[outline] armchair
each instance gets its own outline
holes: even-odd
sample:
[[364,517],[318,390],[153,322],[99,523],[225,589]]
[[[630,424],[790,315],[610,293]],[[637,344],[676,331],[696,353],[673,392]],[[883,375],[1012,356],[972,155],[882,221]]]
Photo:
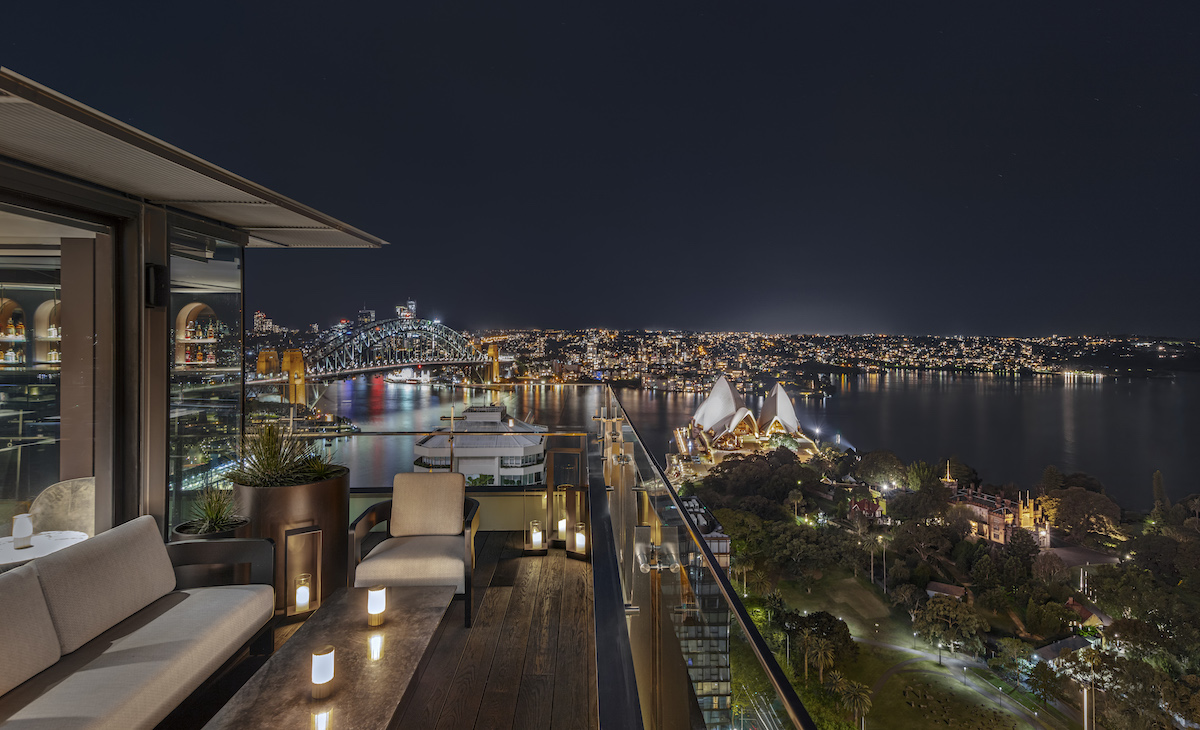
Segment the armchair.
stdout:
[[[456,597],[465,599],[465,626],[470,627],[472,622],[474,553],[474,535],[476,530],[478,501],[465,497],[465,476],[457,473],[405,473],[394,476],[393,498],[371,506],[351,524],[349,537],[354,587],[389,586],[452,586],[456,588]],[[389,537],[378,544],[364,557],[362,553],[363,541],[374,527],[386,522]]]

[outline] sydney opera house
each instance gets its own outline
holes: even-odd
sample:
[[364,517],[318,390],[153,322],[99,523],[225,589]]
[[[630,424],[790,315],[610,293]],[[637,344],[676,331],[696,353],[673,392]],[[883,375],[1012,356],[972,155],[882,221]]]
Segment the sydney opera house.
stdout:
[[767,395],[757,418],[747,406],[742,396],[723,374],[715,382],[708,396],[697,409],[688,427],[690,440],[695,446],[703,445],[703,450],[709,452],[755,450],[777,433],[786,435],[815,450],[815,446],[800,426],[793,403],[781,385],[776,384]]

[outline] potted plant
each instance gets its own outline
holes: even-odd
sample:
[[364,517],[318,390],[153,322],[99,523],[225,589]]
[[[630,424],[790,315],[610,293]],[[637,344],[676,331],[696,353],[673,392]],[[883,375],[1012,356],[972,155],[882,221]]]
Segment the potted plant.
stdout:
[[200,491],[192,507],[192,519],[175,526],[172,531],[172,540],[197,539],[210,539],[234,537],[235,531],[249,523],[249,518],[237,514],[236,503],[233,490],[209,487]]
[[[286,532],[295,528],[315,526],[321,529],[320,596],[326,599],[336,588],[347,585],[349,506],[348,468],[326,460],[315,447],[314,442],[285,431],[274,424],[267,424],[242,439],[240,464],[225,475],[234,485],[235,498],[250,519],[249,536],[273,539],[275,546],[275,571],[276,609],[285,609],[293,576],[286,575],[285,570],[296,573],[306,556],[294,555],[288,564]],[[312,572],[314,567],[301,572]]]

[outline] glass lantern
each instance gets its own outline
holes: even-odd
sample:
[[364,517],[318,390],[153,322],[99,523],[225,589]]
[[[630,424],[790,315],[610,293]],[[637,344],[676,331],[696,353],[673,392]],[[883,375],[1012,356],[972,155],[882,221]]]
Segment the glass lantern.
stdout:
[[590,556],[591,549],[590,520],[588,505],[588,495],[587,488],[583,486],[571,486],[564,491],[564,497],[566,518],[571,526],[570,533],[565,542],[566,556],[578,559],[587,560]]

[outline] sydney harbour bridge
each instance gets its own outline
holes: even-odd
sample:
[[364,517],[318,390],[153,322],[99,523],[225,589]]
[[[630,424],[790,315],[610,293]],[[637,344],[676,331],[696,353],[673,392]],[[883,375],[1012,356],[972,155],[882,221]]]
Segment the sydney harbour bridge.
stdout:
[[[349,328],[336,328],[302,349],[304,378],[309,381],[338,379],[362,374],[422,366],[459,366],[465,369],[491,367],[493,375],[498,372],[499,352],[494,346],[486,353],[476,348],[471,341],[460,333],[436,321],[409,317],[362,323]],[[256,383],[288,382],[288,375],[256,379]],[[285,362],[283,370],[295,372],[296,367]]]

